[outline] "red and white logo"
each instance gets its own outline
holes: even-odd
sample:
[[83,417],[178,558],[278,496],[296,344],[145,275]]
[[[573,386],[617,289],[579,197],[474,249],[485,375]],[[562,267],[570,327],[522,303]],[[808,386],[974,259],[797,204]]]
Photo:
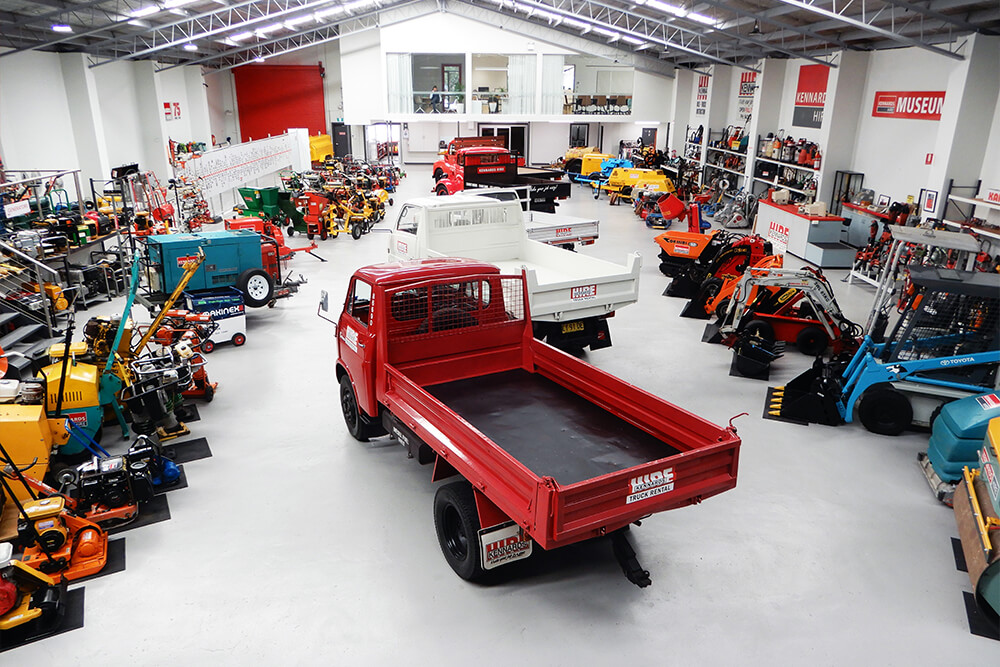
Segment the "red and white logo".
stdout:
[[88,425],[88,418],[86,412],[74,412],[72,413],[66,413],[64,416],[70,420],[76,427],[86,428]]
[[580,286],[571,288],[570,294],[571,300],[575,301],[584,300],[590,300],[596,298],[597,294],[597,284],[592,284],[594,285]]
[[626,504],[630,504],[672,491],[674,487],[675,476],[671,467],[637,477],[630,478],[630,493],[626,500]]
[[872,113],[872,117],[883,117],[928,120],[940,120],[946,91],[877,91],[875,95]]
[[177,266],[182,269],[186,263],[194,261],[198,259],[197,255],[192,255],[188,256],[182,256],[177,258]]

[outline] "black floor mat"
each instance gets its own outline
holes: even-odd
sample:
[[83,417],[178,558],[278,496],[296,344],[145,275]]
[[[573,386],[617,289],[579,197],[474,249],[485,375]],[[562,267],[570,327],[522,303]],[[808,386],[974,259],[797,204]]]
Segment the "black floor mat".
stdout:
[[200,420],[200,414],[196,405],[186,402],[183,407],[184,415],[183,421],[188,422],[195,422]]
[[108,541],[108,547],[107,560],[105,565],[100,572],[90,576],[68,582],[71,585],[79,584],[122,571],[126,570],[126,557],[125,538],[121,538]]
[[960,539],[952,537],[951,542],[957,571],[968,573],[968,569]]
[[84,605],[85,589],[81,587],[67,591],[64,600],[63,615],[56,627],[40,636],[33,636],[18,628],[0,633],[0,653],[53,636],[84,627]]
[[965,591],[963,594],[968,620],[970,632],[975,635],[994,640],[1000,641],[1000,623],[998,623],[996,618],[990,618],[981,610],[977,604],[973,593]]
[[156,496],[149,501],[141,505],[138,517],[130,523],[108,529],[108,535],[116,535],[126,531],[168,520],[172,517],[171,516],[168,501],[166,496],[161,494]]
[[801,420],[780,416],[780,409],[772,406],[780,402],[781,395],[776,401],[773,393],[777,390],[781,391],[781,388],[769,387],[766,398],[762,416],[765,419],[773,420],[808,426],[808,422]]
[[173,484],[158,487],[154,492],[157,496],[173,491],[185,488],[188,486],[186,475],[183,465],[178,465],[178,467],[180,474],[177,480]]
[[187,463],[198,460],[211,457],[212,453],[206,438],[196,438],[191,440],[176,442],[171,441],[163,445],[163,454],[177,464]]

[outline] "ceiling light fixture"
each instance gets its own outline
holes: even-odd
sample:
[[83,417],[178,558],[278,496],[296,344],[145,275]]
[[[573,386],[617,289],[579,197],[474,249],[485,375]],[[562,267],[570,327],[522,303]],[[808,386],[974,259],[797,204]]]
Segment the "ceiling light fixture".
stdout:
[[53,31],[61,33],[72,33],[73,29],[70,25],[62,24],[55,24],[50,27]]
[[162,10],[158,5],[150,5],[150,6],[132,11],[129,15],[134,18],[140,18],[158,13]]
[[194,52],[198,50],[198,47],[194,44],[188,43],[183,46],[184,51]]
[[749,33],[751,35],[757,35],[761,34],[760,21],[756,17],[753,26]]

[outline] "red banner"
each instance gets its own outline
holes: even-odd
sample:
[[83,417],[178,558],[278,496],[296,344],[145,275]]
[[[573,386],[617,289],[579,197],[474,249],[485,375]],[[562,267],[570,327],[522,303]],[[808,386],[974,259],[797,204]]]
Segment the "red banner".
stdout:
[[793,126],[818,128],[822,125],[829,71],[827,65],[801,65],[800,67],[793,112]]
[[872,113],[872,117],[881,117],[932,120],[940,120],[945,95],[945,91],[879,91],[875,93]]

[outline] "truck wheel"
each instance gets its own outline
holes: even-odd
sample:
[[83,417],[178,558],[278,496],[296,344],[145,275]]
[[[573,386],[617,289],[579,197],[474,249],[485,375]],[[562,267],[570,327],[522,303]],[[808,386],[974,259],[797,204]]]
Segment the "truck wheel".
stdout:
[[247,306],[257,308],[266,305],[273,299],[274,289],[274,282],[271,276],[262,269],[248,269],[240,275],[236,285],[238,290],[243,293],[244,301]]
[[447,196],[449,193],[447,188],[444,184],[439,184],[435,189],[435,194],[438,196]]
[[826,349],[828,345],[828,339],[825,331],[817,327],[810,326],[801,330],[796,338],[796,344],[800,352],[808,356],[816,356],[822,354]]
[[444,171],[440,168],[436,168],[433,173],[433,177],[435,181],[436,182],[440,180],[444,175]]
[[479,539],[478,534],[480,526],[474,495],[471,485],[466,480],[439,486],[434,499],[434,522],[439,542],[445,559],[458,576],[466,580],[475,580],[484,574],[481,564]]
[[860,420],[867,430],[878,434],[895,436],[901,434],[905,428],[911,424],[913,416],[912,405],[907,397],[887,384],[873,386],[866,391],[858,403],[858,412]]
[[349,377],[346,374],[341,377],[340,384],[340,397],[341,405],[346,425],[350,434],[357,440],[363,442],[367,442],[373,434],[369,430],[361,417],[354,390]]

